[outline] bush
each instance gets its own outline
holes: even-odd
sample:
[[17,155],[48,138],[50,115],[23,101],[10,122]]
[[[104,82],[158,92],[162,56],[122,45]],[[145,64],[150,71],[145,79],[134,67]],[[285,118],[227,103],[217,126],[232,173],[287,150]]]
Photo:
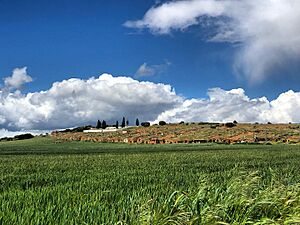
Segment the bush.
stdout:
[[15,139],[11,137],[4,137],[0,139],[0,141],[13,141]]
[[141,126],[145,127],[149,127],[150,126],[150,122],[143,122],[142,121]]
[[229,122],[230,123],[225,123],[225,127],[230,128],[237,126],[236,125],[236,124]]
[[22,140],[34,138],[34,136],[32,134],[28,133],[26,134],[17,135],[13,138],[16,140]]
[[166,125],[167,123],[164,121],[159,121],[159,125],[162,126]]

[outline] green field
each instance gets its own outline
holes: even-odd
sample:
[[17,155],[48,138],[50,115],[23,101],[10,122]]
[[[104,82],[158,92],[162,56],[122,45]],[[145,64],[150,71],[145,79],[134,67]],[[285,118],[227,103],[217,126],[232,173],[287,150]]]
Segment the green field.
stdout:
[[30,140],[0,143],[0,224],[154,224],[300,224],[300,145],[184,145],[135,145],[82,142],[74,142],[54,143],[50,138],[35,138]]

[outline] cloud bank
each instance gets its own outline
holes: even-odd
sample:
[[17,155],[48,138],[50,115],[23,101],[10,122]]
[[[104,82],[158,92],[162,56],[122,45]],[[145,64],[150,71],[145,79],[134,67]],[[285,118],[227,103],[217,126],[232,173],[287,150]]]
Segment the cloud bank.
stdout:
[[175,30],[183,31],[194,25],[205,27],[209,27],[214,30],[214,34],[209,37],[207,41],[218,42],[240,43],[240,46],[237,52],[234,65],[234,70],[243,75],[251,82],[260,82],[265,79],[277,69],[285,66],[291,62],[300,63],[300,1],[296,0],[244,0],[240,1],[214,0],[176,0],[157,5],[149,9],[141,20],[131,21],[127,21],[124,25],[128,27],[142,29],[146,28],[156,34],[168,34]]
[[11,135],[17,131],[22,133],[32,129],[36,133],[40,133],[44,130],[48,130],[71,127],[90,124],[94,125],[98,119],[113,123],[125,116],[133,123],[137,117],[142,121],[151,121],[156,122],[163,120],[170,122],[178,122],[182,121],[190,122],[195,121],[226,122],[236,120],[240,122],[268,122],[277,123],[300,122],[300,92],[288,91],[279,95],[277,99],[270,101],[265,97],[250,99],[241,88],[229,90],[215,88],[208,90],[208,98],[198,99],[187,99],[177,94],[170,85],[150,82],[143,82],[127,77],[117,77],[107,74],[102,74],[98,78],[93,77],[86,80],[73,78],[54,83],[50,89],[43,91],[24,94],[19,90],[7,92],[0,91],[0,136]]
[[300,107],[300,92],[288,91],[279,95],[277,99],[270,101],[265,97],[250,99],[241,88],[227,91],[219,88],[213,88],[208,91],[208,99],[185,99],[179,106],[161,113],[155,122],[162,120],[173,122],[183,121],[194,122],[192,121],[226,122],[236,120],[240,122],[260,122],[264,123],[268,122],[277,123],[300,122],[300,117],[299,113]]
[[104,74],[96,78],[93,77],[87,80],[75,79],[74,78],[54,83],[49,90],[24,94],[18,91],[8,93],[0,92],[0,128],[4,128],[10,130],[18,130],[22,129],[31,130],[36,129],[45,130],[70,127],[89,124],[93,124],[99,119],[113,122],[125,116],[133,121],[137,117],[143,120],[153,120],[162,112],[171,108],[176,104],[181,101],[181,97],[177,96],[170,85],[158,84],[147,82],[140,82],[128,77],[114,77],[108,74]]

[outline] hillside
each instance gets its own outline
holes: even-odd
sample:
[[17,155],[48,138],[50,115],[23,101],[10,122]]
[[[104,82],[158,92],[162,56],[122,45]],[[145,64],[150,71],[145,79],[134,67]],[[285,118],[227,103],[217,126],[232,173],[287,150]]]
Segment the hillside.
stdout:
[[96,133],[70,132],[53,132],[52,137],[56,140],[68,140],[83,141],[124,143],[153,144],[191,143],[225,143],[229,144],[238,143],[298,143],[300,136],[300,124],[237,124],[233,127],[228,127],[224,124],[208,123],[191,123],[189,124],[170,124],[162,126],[156,125],[148,127],[132,127],[114,132]]

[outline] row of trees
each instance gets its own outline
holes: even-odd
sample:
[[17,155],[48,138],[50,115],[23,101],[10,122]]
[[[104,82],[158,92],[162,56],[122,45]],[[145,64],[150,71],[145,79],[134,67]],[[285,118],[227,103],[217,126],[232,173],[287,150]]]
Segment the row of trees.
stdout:
[[99,129],[101,128],[104,129],[107,127],[106,121],[104,120],[101,122],[99,119],[97,122],[96,128]]
[[[102,121],[102,122],[99,120],[98,119],[96,126],[97,129],[106,129],[108,126],[105,120]],[[122,119],[121,126],[121,128],[124,128],[125,126],[129,126],[129,122],[128,118],[127,121],[124,116]],[[137,117],[135,125],[138,126],[140,125],[139,119]],[[115,125],[114,125],[118,130],[119,126],[119,121],[116,121]]]

